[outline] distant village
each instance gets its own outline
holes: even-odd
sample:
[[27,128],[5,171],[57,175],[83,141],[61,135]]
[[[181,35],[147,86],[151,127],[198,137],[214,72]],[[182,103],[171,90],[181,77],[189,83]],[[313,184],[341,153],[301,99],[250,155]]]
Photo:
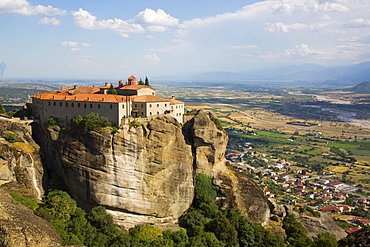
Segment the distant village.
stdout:
[[[364,196],[356,197],[351,197],[350,195],[357,192],[359,188],[340,181],[332,171],[325,170],[317,172],[307,168],[298,167],[292,162],[282,159],[271,158],[268,154],[255,151],[254,143],[241,141],[238,143],[231,143],[229,142],[225,156],[233,168],[237,171],[241,172],[250,177],[259,185],[264,192],[266,197],[273,198],[279,203],[290,204],[294,205],[298,208],[308,206],[320,212],[338,215],[345,213],[349,213],[358,208],[363,208],[370,214],[370,198]],[[370,219],[356,216],[348,217],[348,222],[359,227],[345,229],[348,234],[353,234],[360,230],[361,226],[366,225],[370,225]],[[352,163],[344,163],[340,165],[351,167]],[[322,152],[322,156],[328,155]],[[249,162],[244,161],[249,159]]]

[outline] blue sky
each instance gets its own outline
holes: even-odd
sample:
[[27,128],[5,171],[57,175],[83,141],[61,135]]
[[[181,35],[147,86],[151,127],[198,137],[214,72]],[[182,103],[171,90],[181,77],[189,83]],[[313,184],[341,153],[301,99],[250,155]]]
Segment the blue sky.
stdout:
[[119,79],[132,74],[142,77],[149,76],[172,75],[212,71],[243,71],[252,68],[275,67],[283,65],[314,63],[326,66],[349,65],[370,60],[370,0],[272,0],[266,1],[216,0],[190,1],[151,0],[137,1],[115,0],[95,1],[49,0],[30,1],[24,0],[0,0],[0,72],[3,72],[3,78],[30,77],[36,78]]

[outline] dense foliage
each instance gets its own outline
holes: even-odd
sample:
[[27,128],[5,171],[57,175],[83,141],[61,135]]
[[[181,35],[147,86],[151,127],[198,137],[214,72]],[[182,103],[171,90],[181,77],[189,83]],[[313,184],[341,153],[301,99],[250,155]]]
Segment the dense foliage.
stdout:
[[[279,246],[338,247],[335,237],[327,233],[319,233],[315,242],[307,236],[302,224],[297,221],[293,215],[287,215],[283,221],[283,227],[287,236],[285,241],[279,236],[273,235],[262,226],[248,220],[242,212],[234,209],[226,210],[219,210],[215,203],[219,188],[212,183],[213,178],[203,174],[197,174],[195,181],[195,191],[194,204],[180,217],[180,229],[174,232],[170,230],[162,231],[150,225],[138,225],[124,234],[114,223],[112,216],[107,213],[105,208],[101,206],[95,207],[88,213],[79,208],[76,203],[66,192],[58,190],[51,191],[43,198],[43,202],[39,204],[35,201],[12,194],[13,199],[26,205],[30,208],[39,216],[51,223],[61,237],[64,245],[105,246],[157,246],[180,247],[207,246],[214,247],[233,246],[270,247]],[[354,239],[342,240],[342,246]]]
[[61,136],[63,136],[66,134],[70,134],[75,132],[76,131],[80,131],[93,130],[102,127],[111,127],[112,129],[112,133],[116,133],[117,132],[117,128],[106,118],[105,117],[101,117],[98,113],[93,112],[83,117],[79,115],[73,119],[70,120],[66,127],[61,130]]

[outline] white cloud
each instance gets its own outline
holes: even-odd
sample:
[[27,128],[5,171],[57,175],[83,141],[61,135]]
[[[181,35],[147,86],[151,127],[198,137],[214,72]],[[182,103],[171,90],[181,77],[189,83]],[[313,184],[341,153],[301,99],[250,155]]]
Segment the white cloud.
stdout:
[[64,41],[60,43],[62,44],[61,45],[65,48],[70,51],[80,51],[81,49],[81,47],[88,47],[91,45],[88,43],[80,43],[76,41]]
[[308,24],[301,23],[285,24],[281,22],[278,22],[274,23],[266,23],[267,27],[266,26],[266,31],[268,31],[272,33],[275,32],[281,32],[285,33],[289,32],[293,30],[299,31],[304,30],[309,30],[311,31],[318,30],[326,26],[327,25],[326,23]]
[[135,22],[144,25],[153,26],[177,26],[179,22],[180,21],[176,18],[171,16],[161,9],[159,9],[156,11],[146,8],[145,10],[140,12],[134,19]]
[[39,14],[50,15],[65,15],[67,11],[56,8],[55,8],[49,5],[48,6],[40,5],[33,6],[31,3],[25,0],[1,0],[0,3],[0,14],[5,13],[15,14],[26,15],[35,15]]
[[97,18],[87,11],[80,8],[78,11],[73,11],[72,14],[75,23],[78,27],[86,29],[105,30],[112,30],[118,34],[123,37],[128,38],[130,33],[158,32],[163,32],[167,30],[169,26],[174,26],[178,25],[178,19],[171,16],[160,9],[156,11],[150,9],[146,9],[138,14],[134,19],[130,20],[124,20],[116,18],[98,21]]
[[355,18],[357,19],[350,20],[350,21],[348,26],[353,28],[364,27],[370,27],[370,19],[366,20],[365,20],[362,18]]
[[310,47],[306,44],[303,43],[299,45],[295,45],[295,49],[287,49],[284,53],[285,56],[299,56],[304,57],[312,55],[318,55],[318,52],[317,52],[310,48],[308,48]]
[[161,60],[157,55],[158,54],[152,53],[154,54],[146,55],[145,54],[145,59],[147,60],[149,64],[158,64],[162,61]]
[[49,18],[45,17],[43,18],[38,22],[39,24],[50,25],[60,25],[61,21],[55,18]]

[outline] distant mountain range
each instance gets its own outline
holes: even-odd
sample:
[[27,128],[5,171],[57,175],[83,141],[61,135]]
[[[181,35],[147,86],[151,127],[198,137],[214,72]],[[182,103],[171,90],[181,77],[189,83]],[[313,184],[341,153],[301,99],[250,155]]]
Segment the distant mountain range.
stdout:
[[348,66],[343,66],[327,67],[315,64],[309,64],[286,66],[242,71],[240,72],[235,72],[217,71],[194,74],[189,76],[175,77],[167,76],[151,78],[157,80],[178,80],[212,82],[231,82],[254,81],[277,81],[284,82],[317,83],[327,85],[354,86],[361,82],[370,80],[370,61],[366,62]]

